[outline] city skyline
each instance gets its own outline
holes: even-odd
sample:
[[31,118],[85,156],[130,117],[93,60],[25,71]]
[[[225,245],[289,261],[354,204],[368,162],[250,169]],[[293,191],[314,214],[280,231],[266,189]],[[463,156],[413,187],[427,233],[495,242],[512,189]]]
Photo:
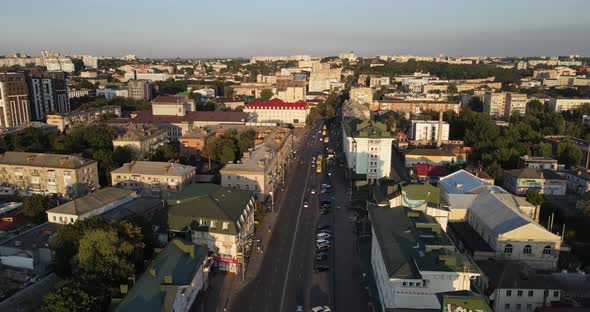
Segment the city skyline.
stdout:
[[109,0],[100,4],[86,3],[82,5],[68,0],[57,3],[40,2],[31,7],[19,2],[5,3],[4,10],[12,13],[0,20],[0,27],[13,30],[4,36],[0,54],[23,52],[35,55],[43,49],[58,51],[65,54],[87,54],[113,56],[134,53],[141,57],[247,57],[255,55],[291,55],[295,54],[332,55],[351,50],[362,56],[382,54],[524,56],[586,54],[590,47],[590,23],[584,15],[590,8],[590,3],[577,0],[562,1],[558,7],[551,1],[497,1],[493,6],[461,0],[447,2],[427,1],[412,3],[389,1],[351,2],[314,2],[305,0],[294,3],[276,3],[266,0],[253,3],[226,1],[223,7],[213,3],[197,3],[181,0],[164,3],[153,1],[128,1],[122,3]]

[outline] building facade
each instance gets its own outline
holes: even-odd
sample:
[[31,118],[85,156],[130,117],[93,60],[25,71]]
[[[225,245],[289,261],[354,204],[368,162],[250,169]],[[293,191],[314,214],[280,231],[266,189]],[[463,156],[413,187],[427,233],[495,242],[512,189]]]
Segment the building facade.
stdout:
[[122,167],[111,171],[111,175],[112,185],[121,188],[134,190],[146,197],[165,197],[174,192],[178,192],[188,185],[194,182],[196,171],[196,167],[170,162],[136,161],[124,164]]
[[287,78],[280,78],[276,80],[276,98],[277,98],[285,102],[292,102],[305,101],[306,97],[306,80],[296,80],[291,77]]
[[24,125],[28,125],[30,120],[30,111],[29,100],[25,76],[20,73],[0,73],[0,128],[5,128]]
[[[439,133],[439,122],[437,121],[411,120],[411,130],[410,139],[417,141],[427,142],[431,144],[437,142]],[[441,141],[449,141],[449,126],[448,122],[442,122],[442,126]]]
[[145,80],[128,80],[128,97],[140,101],[149,101],[152,97],[152,93],[151,86],[149,82]]
[[68,113],[58,114],[47,114],[47,124],[52,125],[57,127],[59,131],[63,131],[69,127],[81,124],[89,124],[101,120],[103,114],[113,114],[119,117],[121,116],[121,106],[103,106],[80,111],[73,111]]
[[590,99],[558,98],[551,98],[548,103],[550,110],[554,112],[559,113],[563,111],[568,111],[576,109],[581,107],[586,104],[590,104]]
[[548,169],[526,168],[518,169],[504,171],[504,188],[513,194],[523,196],[530,190],[539,192],[546,195],[566,195],[567,183],[566,179],[552,170]]
[[118,135],[112,142],[113,144],[113,148],[122,147],[129,147],[134,151],[139,159],[142,159],[148,156],[159,147],[167,143],[168,143],[167,131],[154,126],[130,125],[123,134]]
[[310,109],[308,105],[305,101],[300,101],[292,103],[286,102],[279,99],[274,99],[265,102],[263,101],[255,100],[245,105],[243,112],[251,114],[252,118],[254,122],[270,122],[290,124],[296,127],[301,127],[305,126],[307,117],[309,115]]
[[55,194],[67,197],[77,196],[85,193],[90,190],[100,187],[98,180],[98,170],[96,161],[76,156],[68,155],[33,153],[19,152],[6,152],[0,156],[0,182],[6,185],[12,186],[22,191],[27,192],[46,194]]
[[43,120],[48,113],[68,113],[70,110],[70,105],[66,81],[67,77],[66,72],[27,72],[26,76],[27,80],[29,95],[31,118],[34,120]]

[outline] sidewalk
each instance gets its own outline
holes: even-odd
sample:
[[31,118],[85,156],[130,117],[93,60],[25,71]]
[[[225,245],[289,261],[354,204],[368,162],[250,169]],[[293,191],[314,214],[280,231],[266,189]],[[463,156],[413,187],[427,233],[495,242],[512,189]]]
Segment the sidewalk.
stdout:
[[[251,250],[246,266],[246,272],[243,280],[242,273],[234,274],[219,272],[210,275],[210,288],[197,309],[191,309],[191,311],[221,312],[232,311],[232,299],[241,291],[243,287],[256,278],[261,269],[264,257],[264,252],[268,247],[282,206],[285,199],[284,192],[278,191],[275,198],[275,206],[274,212],[267,212],[263,224],[259,225],[254,235],[254,239],[261,242],[253,244]],[[292,173],[299,160],[296,160],[291,162],[287,168],[288,172]],[[297,137],[294,140],[294,150],[299,147],[301,139]],[[293,175],[289,175],[286,179],[289,184],[293,183]],[[258,252],[258,246],[261,246],[262,252]]]

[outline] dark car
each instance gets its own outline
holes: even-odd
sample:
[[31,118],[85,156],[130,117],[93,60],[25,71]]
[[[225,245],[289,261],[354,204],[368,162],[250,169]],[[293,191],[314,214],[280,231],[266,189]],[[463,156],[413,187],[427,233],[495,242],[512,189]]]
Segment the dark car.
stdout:
[[328,258],[328,254],[325,252],[318,252],[316,256],[316,260],[321,261],[326,260]]
[[320,212],[320,215],[325,215],[329,213],[329,210],[326,208],[321,208],[319,212]]
[[319,265],[314,268],[314,272],[318,273],[321,272],[325,272],[330,270],[330,267],[326,265]]
[[328,224],[319,224],[317,228],[319,230],[330,229],[330,225]]
[[323,233],[332,234],[332,231],[331,231],[327,229],[322,229],[324,230],[319,230],[318,233]]

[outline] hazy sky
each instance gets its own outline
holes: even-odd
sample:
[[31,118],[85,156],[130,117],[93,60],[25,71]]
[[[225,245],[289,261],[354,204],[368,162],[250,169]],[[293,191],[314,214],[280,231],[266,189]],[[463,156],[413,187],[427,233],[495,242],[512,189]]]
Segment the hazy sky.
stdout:
[[285,55],[298,54],[331,55],[350,50],[364,56],[380,54],[457,55],[547,55],[590,54],[590,1],[586,0],[383,0],[216,0],[53,0],[4,1],[0,15],[0,53],[25,52],[37,55],[43,49],[67,53],[81,53],[99,55],[119,55],[134,53],[141,57],[230,57],[260,55]]

